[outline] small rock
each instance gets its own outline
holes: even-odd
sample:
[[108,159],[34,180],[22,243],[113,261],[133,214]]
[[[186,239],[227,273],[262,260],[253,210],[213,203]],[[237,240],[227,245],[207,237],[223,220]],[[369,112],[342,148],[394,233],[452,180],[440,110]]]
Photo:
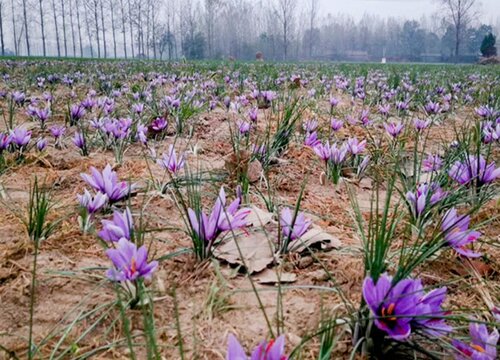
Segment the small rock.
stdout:
[[323,270],[318,270],[311,273],[310,274],[313,280],[316,281],[326,281],[329,279],[329,275]]

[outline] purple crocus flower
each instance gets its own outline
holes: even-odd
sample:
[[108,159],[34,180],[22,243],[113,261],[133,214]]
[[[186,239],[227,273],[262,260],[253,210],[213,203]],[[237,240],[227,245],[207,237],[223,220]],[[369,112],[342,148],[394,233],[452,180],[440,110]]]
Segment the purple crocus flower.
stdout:
[[430,101],[424,106],[424,108],[428,115],[429,114],[437,114],[441,112],[441,108],[439,103],[438,102],[434,102]]
[[73,125],[74,124],[80,120],[86,113],[86,111],[84,107],[80,104],[75,104],[71,106],[70,111],[70,121]]
[[140,278],[150,279],[158,266],[158,261],[147,262],[147,248],[143,245],[138,250],[135,244],[124,238],[118,240],[117,249],[107,249],[106,254],[113,263],[114,267],[108,270],[106,274],[109,279],[115,281],[133,281]]
[[404,127],[404,125],[400,122],[392,122],[388,123],[384,123],[384,127],[387,133],[394,138],[398,137],[401,133]]
[[26,98],[26,94],[20,91],[14,91],[12,94],[12,99],[17,105],[21,105],[25,102]]
[[330,158],[331,154],[331,150],[329,142],[328,141],[324,144],[320,144],[322,143],[317,144],[313,149],[316,154],[325,162],[327,162]]
[[357,155],[362,153],[365,149],[367,144],[366,140],[362,140],[361,142],[356,138],[351,138],[347,140],[347,150],[353,155]]
[[447,312],[443,311],[441,307],[446,298],[447,287],[443,287],[433,290],[425,294],[420,280],[415,280],[415,292],[419,294],[419,299],[416,305],[418,316],[415,317],[411,324],[412,328],[419,328],[421,329],[430,335],[437,337],[442,336],[452,331],[452,327],[446,324],[445,319]]
[[47,144],[47,140],[45,138],[41,138],[37,141],[36,146],[39,152],[43,151],[46,148]]
[[425,172],[432,172],[440,170],[442,168],[443,162],[440,156],[438,155],[429,154],[426,159],[425,158],[422,162],[422,171]]
[[406,197],[411,207],[411,210],[415,217],[419,217],[423,213],[425,209],[430,207],[434,205],[443,199],[447,194],[439,185],[435,183],[429,184],[419,184],[415,192],[407,192]]
[[312,222],[311,220],[307,219],[302,212],[298,212],[295,218],[293,212],[288,208],[286,208],[281,211],[280,216],[280,221],[281,229],[283,234],[283,238],[286,238],[292,241],[297,239],[307,232]]
[[388,104],[382,105],[382,104],[378,106],[378,111],[381,115],[386,116],[389,114],[391,106]]
[[448,173],[450,177],[462,185],[468,184],[476,178],[479,186],[491,183],[500,177],[500,168],[496,168],[494,161],[487,165],[486,161],[481,154],[479,158],[473,155],[469,155],[464,162],[457,161],[450,169]]
[[185,165],[185,158],[183,154],[178,158],[175,150],[174,145],[170,144],[168,153],[163,153],[163,159],[156,161],[160,166],[169,171],[173,174],[177,174]]
[[365,278],[362,291],[365,300],[368,306],[375,317],[374,323],[380,330],[384,331],[392,338],[396,340],[404,340],[410,336],[411,330],[411,322],[416,314],[417,310],[415,306],[419,301],[419,294],[415,292],[415,281],[410,279],[404,279],[395,284],[392,284],[392,277],[386,274],[382,274],[376,282],[370,277]]
[[93,214],[98,212],[102,208],[105,206],[108,200],[107,195],[100,192],[97,192],[94,198],[87,189],[84,189],[84,193],[82,195],[78,194],[77,197],[81,207],[85,208],[89,214]]
[[85,182],[96,190],[101,192],[107,195],[110,202],[115,202],[120,200],[129,195],[131,190],[136,186],[134,184],[130,185],[125,181],[119,181],[116,172],[112,170],[111,166],[108,164],[102,172],[100,172],[94,167],[90,168],[92,174],[90,175],[82,173],[81,176]]
[[162,117],[157,117],[151,124],[151,129],[155,132],[161,132],[165,130],[167,128],[168,124],[167,120],[166,119]]
[[306,121],[305,121],[303,125],[303,128],[306,133],[310,133],[315,131],[317,129],[318,125],[318,121],[314,119],[310,119]]
[[5,150],[7,149],[11,142],[11,136],[8,134],[4,133],[0,133],[0,154]]
[[241,344],[231,333],[228,338],[228,349],[226,359],[227,360],[288,360],[288,357],[284,354],[285,350],[285,338],[283,334],[275,340],[261,342],[253,351],[249,359]]
[[132,112],[136,113],[137,114],[141,114],[144,110],[144,104],[140,103],[137,103],[132,105]]
[[148,130],[147,126],[143,125],[144,124],[139,124],[137,127],[136,139],[142,143],[142,144],[146,145],[148,140],[147,138],[147,134]]
[[258,109],[255,107],[254,107],[248,111],[248,115],[251,121],[255,123],[256,121],[257,123],[258,115]]
[[331,108],[334,108],[338,106],[340,102],[340,100],[338,100],[338,99],[334,97],[330,97],[329,101],[330,103]]
[[42,124],[42,125],[47,121],[51,114],[50,108],[47,107],[42,109],[38,108],[36,110],[35,116],[36,114],[36,116]]
[[75,132],[73,139],[73,143],[76,147],[80,149],[84,149],[86,144],[84,135],[80,132]]
[[25,127],[21,126],[18,126],[12,130],[10,135],[11,141],[14,144],[19,148],[24,148],[29,142],[31,138],[31,131],[28,131]]
[[341,119],[332,118],[330,123],[332,130],[336,132],[340,130],[342,127],[344,123],[343,122]]
[[233,230],[246,226],[246,222],[244,220],[250,212],[250,210],[246,208],[238,210],[240,202],[239,198],[232,202],[229,207],[225,208],[226,196],[222,186],[219,195],[209,216],[208,216],[202,211],[198,214],[191,208],[188,209],[189,220],[192,228],[198,237],[206,243],[209,244],[213,242],[222,231]]
[[320,140],[317,137],[317,133],[315,130],[314,132],[307,134],[305,139],[304,144],[309,147],[313,148],[321,144]]
[[238,120],[237,123],[238,129],[240,134],[244,136],[248,134],[250,130],[251,125],[249,122],[242,120]]
[[481,256],[481,254],[474,252],[468,248],[466,246],[474,242],[482,235],[479,231],[469,230],[470,216],[458,216],[455,208],[451,208],[444,214],[441,224],[441,229],[444,235],[444,238],[448,245],[452,247],[458,253],[463,256],[472,258]]
[[470,323],[469,328],[471,339],[471,343],[467,344],[458,340],[453,340],[452,345],[456,348],[457,352],[455,355],[455,360],[493,360],[497,359],[497,345],[499,338],[499,333],[497,329],[494,329],[490,334],[485,324]]
[[484,105],[477,108],[475,110],[476,114],[477,114],[482,117],[485,118],[493,117],[496,113],[496,112],[493,108],[486,105],[485,107]]
[[418,132],[420,132],[427,128],[431,124],[431,120],[430,119],[426,120],[418,119],[419,118],[415,119],[414,119],[413,123],[415,128],[417,131]]
[[124,238],[128,240],[131,240],[132,235],[134,227],[133,226],[133,219],[129,208],[127,207],[123,213],[118,211],[114,211],[113,216],[113,220],[102,220],[103,229],[98,233],[99,237],[108,242],[117,242],[121,239]]
[[330,159],[335,165],[339,165],[340,164],[344,161],[347,155],[348,150],[344,143],[341,147],[339,147],[335,144],[331,146],[330,151]]
[[52,135],[56,140],[63,136],[66,130],[67,129],[63,126],[53,125],[54,126],[50,127],[50,131]]

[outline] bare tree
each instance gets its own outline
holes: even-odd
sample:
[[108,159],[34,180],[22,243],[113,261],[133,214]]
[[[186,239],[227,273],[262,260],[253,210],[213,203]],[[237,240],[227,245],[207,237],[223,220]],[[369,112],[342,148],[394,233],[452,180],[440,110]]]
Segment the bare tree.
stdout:
[[85,14],[86,28],[89,41],[89,46],[92,59],[94,57],[93,44],[93,39],[91,27],[91,16],[89,6],[85,6]]
[[102,32],[103,40],[103,52],[104,58],[107,58],[107,49],[106,34],[106,30],[104,20],[104,9],[103,5],[104,1],[102,0],[100,0],[101,21]]
[[45,30],[44,21],[43,4],[43,0],[39,0],[40,21],[41,29],[42,41],[43,51],[43,55],[45,58],[46,54],[46,45]]
[[65,12],[65,8],[64,6],[65,0],[61,0],[61,12],[62,18],[63,34],[64,52],[66,58],[68,56],[67,49],[67,39],[66,28],[66,24],[65,17],[66,19]]
[[69,1],[70,15],[69,14],[70,19],[70,23],[72,39],[73,57],[76,57],[76,43],[74,26],[73,7],[73,0],[67,0]]
[[27,55],[29,56],[31,55],[30,48],[29,35],[28,26],[28,22],[26,4],[26,0],[23,0],[23,16],[24,24],[25,38],[27,51]]
[[55,0],[52,0],[52,6],[54,22],[55,30],[56,43],[57,47],[57,52],[59,58],[61,55],[60,46],[59,31],[57,17],[56,7]]
[[127,53],[126,26],[126,20],[124,7],[123,0],[120,0],[121,13],[122,17],[122,28],[123,42],[123,46],[125,59],[127,59]]
[[81,29],[80,12],[80,5],[79,0],[76,0],[76,6],[77,22],[79,41],[80,53],[80,57],[83,57],[83,46]]
[[445,12],[445,19],[453,25],[455,32],[455,58],[458,59],[463,34],[472,21],[478,16],[478,12],[475,6],[477,1],[475,0],[439,0],[441,3]]
[[116,32],[114,16],[114,1],[112,0],[110,0],[108,6],[109,4],[109,8],[111,15],[111,23],[112,33],[113,43],[114,57],[116,60],[117,56],[117,49],[116,36]]
[[11,10],[12,22],[13,30],[14,44],[14,48],[15,54],[17,57],[18,53],[18,46],[16,32],[16,26],[15,11],[14,0],[11,0]]
[[316,39],[314,35],[315,29],[315,25],[317,17],[319,5],[319,0],[310,0],[309,7],[309,39],[308,37],[309,45],[309,58],[312,58]]
[[289,41],[290,34],[291,34],[294,21],[295,9],[296,9],[297,1],[295,0],[277,0],[277,8],[275,9],[275,13],[282,27],[283,45],[283,59],[287,60],[288,55]]
[[131,0],[128,0],[128,6],[129,10],[128,14],[129,18],[130,35],[131,43],[131,53],[133,59],[135,57],[134,50],[134,44],[133,25],[133,17],[132,13]]
[[1,51],[1,55],[4,56],[5,56],[5,45],[4,40],[3,21],[3,16],[4,4],[3,0],[0,0],[0,33]]

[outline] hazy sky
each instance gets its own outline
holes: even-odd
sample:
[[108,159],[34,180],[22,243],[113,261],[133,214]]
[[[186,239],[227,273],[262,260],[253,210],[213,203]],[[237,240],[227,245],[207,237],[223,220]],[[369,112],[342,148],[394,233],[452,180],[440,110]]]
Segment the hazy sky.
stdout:
[[[390,16],[401,16],[401,17],[418,19],[424,14],[431,14],[437,11],[440,5],[436,0],[320,0],[321,8],[327,12],[338,13],[347,13],[358,19],[363,16],[364,13],[375,14],[385,17]],[[481,11],[481,18],[485,22],[495,22],[500,15],[500,0],[481,0],[479,8]]]

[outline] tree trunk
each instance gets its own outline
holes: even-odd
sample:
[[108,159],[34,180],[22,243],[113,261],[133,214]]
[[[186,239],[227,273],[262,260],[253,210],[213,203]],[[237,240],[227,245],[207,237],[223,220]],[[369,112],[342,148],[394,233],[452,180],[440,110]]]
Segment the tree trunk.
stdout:
[[26,0],[23,0],[23,16],[24,20],[25,36],[26,45],[27,51],[27,55],[29,56],[31,55],[30,48],[29,36],[28,25],[27,13],[26,6]]
[[72,4],[73,6],[72,0],[69,0],[70,14],[70,24],[72,37],[72,41],[73,57],[76,57],[76,39],[74,25],[73,8]]
[[85,16],[87,32],[88,37],[89,41],[89,45],[91,57],[92,58],[94,57],[93,44],[92,46],[93,42],[91,31],[91,28],[89,20],[89,16],[88,11],[89,11],[88,7],[85,7]]
[[43,50],[43,55],[45,58],[46,54],[46,46],[45,29],[44,24],[43,7],[43,3],[42,5],[43,0],[39,0],[40,21],[41,27],[42,42]]
[[15,13],[14,0],[11,0],[11,6],[12,12],[11,10],[12,18],[13,31],[14,41],[14,48],[15,54],[17,57],[18,53],[17,38],[16,34],[16,30]]
[[66,27],[66,23],[65,19],[66,17],[64,5],[65,0],[61,0],[62,19],[63,30],[63,34],[64,50],[65,57],[67,57],[67,40]]
[[103,38],[103,50],[104,58],[107,58],[107,48],[106,35],[106,31],[104,21],[104,15],[103,0],[100,1],[101,19],[101,23]]
[[157,50],[156,31],[156,20],[155,13],[154,4],[153,2],[151,6],[152,22],[152,38],[153,54],[153,58],[156,59],[157,57]]
[[116,37],[116,33],[114,17],[114,7],[112,2],[110,2],[109,5],[110,6],[111,20],[112,31],[113,45],[114,57],[116,60],[117,56],[117,50]]
[[123,39],[124,47],[123,45],[125,59],[127,59],[127,49],[126,34],[125,17],[125,13],[124,9],[123,0],[120,0],[121,11],[122,17],[122,31]]
[[132,13],[131,2],[132,1],[128,0],[129,14],[130,33],[131,45],[131,54],[133,59],[135,57],[134,50],[134,46],[133,27],[133,20]]
[[99,31],[98,12],[98,6],[97,1],[99,0],[94,0],[94,15],[96,35],[97,44],[98,58],[101,58],[100,44]]
[[4,56],[5,56],[5,46],[4,42],[3,23],[3,3],[0,2],[0,33],[1,51],[1,55]]
[[84,58],[83,57],[83,46],[81,30],[80,13],[80,7],[79,0],[76,0],[76,5],[77,21],[78,31],[79,41],[80,53],[80,57]]
[[61,57],[60,45],[59,36],[59,31],[58,26],[56,9],[55,0],[52,0],[53,15],[54,19],[55,29],[56,40],[57,50],[58,57]]

